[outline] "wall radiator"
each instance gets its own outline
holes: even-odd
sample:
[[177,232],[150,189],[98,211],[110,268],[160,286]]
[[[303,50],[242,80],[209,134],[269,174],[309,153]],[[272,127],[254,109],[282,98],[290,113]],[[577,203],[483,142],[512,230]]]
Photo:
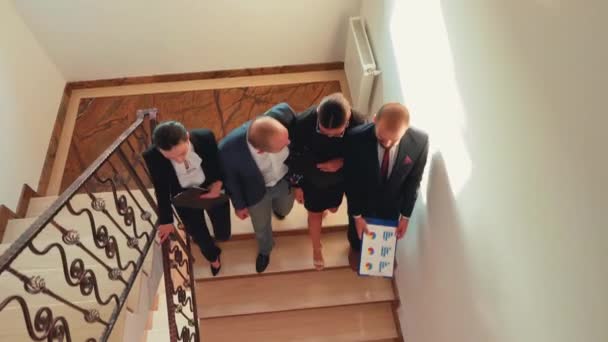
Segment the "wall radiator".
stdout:
[[369,109],[372,89],[375,77],[379,75],[380,71],[376,69],[376,65],[372,50],[367,35],[363,18],[359,17],[350,17],[349,23],[348,35],[346,44],[345,59],[344,67],[348,84],[350,90],[352,101],[352,108],[365,115],[369,114]]

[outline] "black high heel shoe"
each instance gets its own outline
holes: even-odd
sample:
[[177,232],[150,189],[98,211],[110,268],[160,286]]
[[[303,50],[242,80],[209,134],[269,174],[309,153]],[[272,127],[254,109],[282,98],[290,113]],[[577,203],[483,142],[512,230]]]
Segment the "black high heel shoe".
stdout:
[[217,261],[220,262],[220,266],[217,268],[213,267],[213,265],[210,265],[211,272],[214,277],[220,272],[222,264],[221,266],[221,263],[220,256],[218,255]]

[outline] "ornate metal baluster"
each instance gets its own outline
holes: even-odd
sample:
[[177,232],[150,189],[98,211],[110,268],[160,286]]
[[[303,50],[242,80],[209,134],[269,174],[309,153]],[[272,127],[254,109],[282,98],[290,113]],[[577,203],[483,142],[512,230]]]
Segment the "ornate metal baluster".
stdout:
[[69,266],[66,254],[64,248],[60,244],[56,243],[51,244],[42,250],[37,249],[31,242],[28,247],[33,254],[41,256],[48,254],[51,249],[55,248],[59,251],[63,268],[64,276],[67,284],[74,287],[78,286],[82,295],[84,296],[88,296],[94,293],[97,303],[106,306],[113,300],[117,306],[119,303],[119,299],[115,294],[111,295],[105,300],[102,299],[100,295],[96,277],[93,271],[85,268],[83,259],[75,258]]
[[107,326],[109,324],[99,316],[99,312],[95,309],[87,310],[67,300],[53,291],[47,288],[44,279],[38,276],[28,277],[20,272],[8,266],[7,271],[19,279],[24,285],[24,289],[31,294],[39,294],[41,293],[54,299],[82,313],[85,320],[89,323],[100,323]]
[[[145,236],[146,242],[151,238],[147,232],[143,232],[140,234],[137,233],[137,229],[136,222],[134,214],[132,207],[128,205],[126,196],[122,195],[119,196],[115,182],[117,178],[111,179],[101,179],[96,177],[100,183],[104,184],[109,183],[111,187],[114,201],[118,214],[123,217],[125,225],[133,227],[133,234],[136,239],[140,239]],[[100,200],[92,194],[88,192],[89,196],[94,200]],[[108,215],[109,213],[105,207],[102,211],[104,214]]]
[[[85,246],[81,243],[80,238],[80,234],[75,230],[69,230],[54,221],[49,222],[57,229],[61,232],[62,236],[62,241],[67,245],[73,245],[79,248],[96,261],[103,267],[108,271],[108,277],[112,280],[116,280],[120,281],[127,286],[126,280],[122,277],[122,271],[120,268],[116,268],[110,267],[107,263],[100,259],[97,255],[93,253]],[[107,245],[96,246],[99,248],[103,248]],[[118,261],[118,262],[120,266],[120,261]],[[106,253],[107,256],[107,250]]]
[[[166,240],[161,246],[163,258],[163,265],[164,279],[166,296],[166,302],[168,314],[168,323],[169,329],[170,341],[173,342],[177,341],[177,324],[175,320],[176,305],[174,304],[173,297],[173,281],[171,275],[171,269],[169,253],[170,243],[171,242]],[[175,237],[171,237],[167,240],[173,239]]]
[[[171,235],[171,239],[163,244],[163,252],[167,306],[169,313],[168,318],[170,330],[171,341],[198,341],[200,335],[198,323],[198,314],[195,305],[196,301],[194,283],[194,276],[192,268],[193,259],[191,255],[190,244],[190,237],[186,232],[184,241],[177,232]],[[187,326],[183,326],[178,335],[178,331],[176,315],[180,314],[187,322]],[[173,207],[174,218],[177,223],[177,231],[185,231],[183,224]],[[176,279],[171,278],[173,269],[181,276],[180,286],[175,284]],[[192,318],[187,316],[184,310],[187,307],[192,314]],[[181,271],[184,265],[187,265],[185,273]],[[191,333],[191,329],[195,330]]]
[[124,272],[130,267],[136,268],[135,262],[129,261],[124,265],[121,259],[120,252],[116,238],[112,235],[110,235],[106,226],[102,225],[98,227],[96,226],[94,217],[91,211],[85,208],[78,211],[74,210],[70,202],[67,202],[66,207],[71,214],[77,216],[84,214],[86,214],[89,220],[91,230],[93,234],[93,240],[97,248],[104,249],[106,256],[111,259],[116,257],[117,264],[119,269]]
[[[67,342],[72,342],[68,321],[63,317],[53,317],[52,311],[49,307],[45,306],[37,310],[33,321],[27,304],[24,298],[20,296],[11,296],[0,302],[0,312],[13,301],[17,302],[21,308],[28,334],[33,341],[42,341],[46,340],[50,341],[66,339]],[[96,342],[96,340],[91,338],[86,340],[89,342]],[[38,284],[41,281],[37,280]]]
[[[150,135],[143,126],[143,121],[148,117],[151,133],[156,123],[156,109],[138,111],[138,119],[124,132],[83,173],[0,257],[0,276],[4,279],[15,277],[29,295],[44,296],[82,315],[86,324],[99,325],[101,336],[86,338],[87,342],[107,341],[152,245],[158,228],[153,222],[151,213],[138,199],[125,179],[132,179],[154,212],[158,213],[157,205],[135,168],[142,166],[150,184],[150,175],[139,153],[150,143]],[[198,338],[198,322],[193,285],[192,260],[189,240],[176,235],[173,242],[168,242],[163,245],[164,268],[168,302],[173,320],[171,331],[172,340],[191,341]],[[33,341],[73,341],[73,330],[90,331],[84,326],[70,325],[66,317],[56,317],[50,306],[40,308],[32,317],[26,296],[8,295],[0,303],[0,312],[12,304],[18,304],[22,311],[27,333]],[[56,261],[62,265],[63,277],[58,278],[61,284],[49,286],[41,276],[27,276],[14,265],[26,249],[30,250],[33,258],[56,258],[55,249],[60,254]],[[71,227],[70,223],[60,222],[55,217],[65,208],[71,216],[85,216],[88,220],[94,246],[87,246],[81,236],[84,231]],[[119,244],[116,236],[110,234],[106,225],[97,226],[93,210],[98,211],[114,225],[127,241],[126,245],[134,250],[134,259],[123,262],[120,251],[123,243]],[[117,213],[109,211],[102,198],[92,193],[88,187],[88,182],[96,179],[103,185],[110,185]],[[78,288],[80,293],[70,290],[70,295],[80,296],[84,299],[95,298],[96,308],[86,308],[60,294],[65,283],[66,288]],[[91,208],[74,209],[71,198],[81,192],[86,193],[91,200]],[[102,273],[107,272],[108,279],[121,284],[108,292],[102,287],[107,284],[90,265],[85,264],[89,261],[100,267]],[[54,241],[52,237],[40,234],[46,229],[56,229],[62,236]],[[175,314],[189,322],[178,332],[175,322]],[[111,169],[115,176],[102,177],[101,169],[106,165]],[[33,244],[39,235],[51,240],[43,246]],[[115,155],[126,169],[120,171],[110,159]],[[171,272],[174,268],[180,279],[171,280]],[[118,195],[118,187],[123,187],[129,195]],[[99,308],[107,309],[109,317],[102,317]],[[138,208],[142,224],[138,225],[135,212]],[[79,251],[79,257],[73,258],[68,251]],[[133,207],[128,204],[128,196],[136,203]],[[123,149],[124,144],[132,152],[128,155]],[[128,234],[126,227],[132,227],[133,235]],[[122,217],[122,222],[112,214],[117,214]],[[151,229],[147,229],[146,224],[150,224]]]
[[[108,210],[107,210],[105,201],[103,198],[94,196],[87,188],[86,192],[92,200],[91,205],[94,210],[103,213],[123,235],[127,240],[127,246],[138,251],[141,255],[143,252],[139,245],[139,240],[137,236],[132,237],[124,230]],[[113,196],[118,214],[122,217],[126,226],[135,225],[134,215],[131,207],[127,206],[126,198],[123,196],[118,197],[116,193],[116,188],[111,179],[101,180],[95,175],[94,177],[101,183],[106,183],[103,181],[108,181],[112,187]],[[145,237],[149,240],[148,236]]]
[[[143,128],[143,127],[139,129],[143,131],[143,132],[142,136],[137,136],[136,132],[133,134],[137,137],[136,138],[140,144],[145,144],[149,139],[147,134]],[[138,163],[143,160],[143,158],[140,153],[143,153],[143,149],[138,153],[133,147],[130,141],[126,141],[129,147],[132,152],[132,154],[136,154],[140,157],[136,166],[140,164],[146,164],[144,163]],[[143,167],[144,171],[149,179],[151,179],[151,175],[146,167]]]
[[130,163],[126,155],[120,147],[117,151],[118,156],[127,170],[127,171],[131,176],[136,183],[138,188],[141,190],[144,196],[150,205],[157,210],[157,206],[156,203],[148,191],[145,185],[133,167]]
[[199,323],[198,316],[198,312],[196,306],[197,301],[196,300],[196,296],[195,281],[193,267],[194,260],[192,256],[191,249],[192,244],[191,243],[192,239],[189,235],[185,235],[188,237],[186,238],[188,261],[187,265],[188,267],[188,272],[190,276],[189,287],[191,291],[191,299],[195,306],[192,310],[193,316],[195,333],[194,340],[190,341],[199,341],[200,339]]
[[130,188],[128,186],[126,181],[121,177],[116,168],[110,160],[109,165],[115,173],[114,183],[118,186],[122,186],[124,188],[140,210],[141,215],[140,216],[141,219],[148,222],[152,227],[155,224],[151,220],[152,216],[150,212],[145,210],[139,202],[139,201],[134,195]]

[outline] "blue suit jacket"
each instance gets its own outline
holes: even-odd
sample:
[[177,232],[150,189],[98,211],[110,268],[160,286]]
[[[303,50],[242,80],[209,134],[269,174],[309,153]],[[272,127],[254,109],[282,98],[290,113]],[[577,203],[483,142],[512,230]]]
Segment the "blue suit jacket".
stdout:
[[[248,121],[228,134],[219,144],[219,151],[220,159],[224,174],[224,185],[232,201],[233,205],[236,209],[242,209],[255,205],[262,199],[266,192],[266,188],[264,179],[253,158],[247,144],[247,134],[251,121]],[[279,103],[263,114],[275,118],[287,128],[291,138],[295,121],[295,114],[292,108],[286,103]]]

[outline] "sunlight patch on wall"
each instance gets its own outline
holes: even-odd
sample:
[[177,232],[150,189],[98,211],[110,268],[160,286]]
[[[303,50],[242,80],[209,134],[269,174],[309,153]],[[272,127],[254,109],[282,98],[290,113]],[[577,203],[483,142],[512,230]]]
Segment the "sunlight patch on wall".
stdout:
[[[463,136],[466,123],[464,110],[454,72],[452,56],[441,7],[440,0],[395,0],[390,22],[390,34],[405,104],[412,114],[412,124],[426,131],[431,137],[429,161],[434,152],[440,151],[447,165],[450,182],[455,196],[460,192],[470,177],[472,168],[471,162]],[[422,191],[423,197],[427,193]],[[427,184],[421,184],[425,188]]]

